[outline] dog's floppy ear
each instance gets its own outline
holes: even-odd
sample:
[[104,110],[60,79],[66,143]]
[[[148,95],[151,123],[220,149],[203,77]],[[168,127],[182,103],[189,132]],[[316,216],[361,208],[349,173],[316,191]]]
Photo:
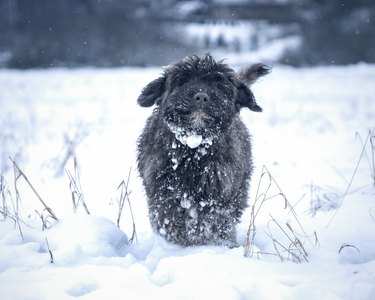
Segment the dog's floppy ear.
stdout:
[[237,94],[236,104],[238,111],[243,107],[248,107],[251,111],[261,112],[262,108],[257,104],[253,93],[247,85],[253,84],[258,78],[269,74],[271,69],[267,66],[263,64],[260,63],[253,65],[241,70],[238,74],[240,79],[237,85],[237,89],[238,93]]
[[241,80],[249,85],[255,83],[257,79],[270,73],[271,72],[271,68],[261,63],[256,63],[258,64],[251,65],[244,68],[238,72],[238,73],[240,80]]
[[239,111],[242,107],[246,107],[253,111],[260,112],[262,111],[262,108],[256,103],[254,95],[247,85],[241,82],[239,86],[237,88],[238,94],[237,92],[236,106]]
[[164,73],[164,75],[158,78],[151,82],[143,88],[141,94],[138,98],[138,104],[143,107],[149,107],[155,104],[159,105],[163,94],[165,91],[166,79],[167,77]]

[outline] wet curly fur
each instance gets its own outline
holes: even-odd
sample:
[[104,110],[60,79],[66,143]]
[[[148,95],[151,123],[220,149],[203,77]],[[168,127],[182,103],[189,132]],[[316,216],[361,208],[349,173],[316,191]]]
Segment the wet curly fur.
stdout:
[[269,73],[269,68],[262,64],[253,65],[237,73],[222,62],[217,62],[208,54],[201,58],[197,56],[188,57],[179,62],[166,67],[163,74],[144,88],[138,99],[139,106],[145,107],[156,106],[145,127],[138,141],[138,167],[147,194],[150,220],[153,229],[171,243],[187,246],[192,245],[219,245],[236,246],[236,227],[244,210],[247,206],[247,201],[250,177],[253,169],[252,164],[250,136],[239,115],[240,109],[245,107],[258,112],[262,110],[256,102],[253,94],[247,84],[252,84],[259,77]]

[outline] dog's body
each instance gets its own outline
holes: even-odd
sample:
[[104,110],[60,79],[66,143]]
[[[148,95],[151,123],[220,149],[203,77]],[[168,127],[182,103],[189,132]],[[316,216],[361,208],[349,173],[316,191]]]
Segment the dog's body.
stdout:
[[239,111],[243,106],[255,111],[261,111],[245,82],[252,83],[260,76],[267,74],[269,69],[260,63],[242,72],[243,79],[226,65],[220,62],[215,62],[209,54],[201,58],[196,56],[190,57],[167,68],[162,76],[145,87],[137,102],[142,106],[152,106],[155,102],[158,106],[149,119],[138,143],[138,168],[143,181],[148,199],[149,215],[153,229],[172,243],[183,245],[202,245],[209,244],[234,246],[236,242],[235,228],[247,204],[248,188],[252,169],[250,135],[240,118]]

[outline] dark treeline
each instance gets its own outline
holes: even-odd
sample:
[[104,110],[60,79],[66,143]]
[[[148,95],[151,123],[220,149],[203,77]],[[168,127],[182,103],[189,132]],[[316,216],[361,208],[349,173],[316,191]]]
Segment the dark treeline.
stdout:
[[298,52],[292,53],[289,63],[296,65],[334,64],[348,64],[360,62],[364,62],[375,63],[375,32],[374,28],[375,14],[375,1],[369,0],[315,0],[309,2],[305,10],[302,11],[300,22],[301,34],[303,42],[301,47]]
[[278,4],[272,1],[255,2],[251,1],[235,4],[211,1],[141,0],[36,0],[29,1],[20,0],[0,0],[0,66],[19,68],[62,66],[120,66],[127,65],[134,66],[167,64],[171,59],[179,58],[185,55],[211,49],[202,49],[192,41],[186,40],[173,30],[174,24],[214,22],[221,20],[254,20],[265,19],[272,23],[292,23],[298,25],[298,33],[304,42],[298,50],[284,54],[281,62],[296,65],[328,64],[334,62],[339,64],[354,63],[360,61],[375,62],[375,32],[373,24],[375,13],[375,5],[373,0],[344,1],[334,0],[328,1],[318,0],[292,1],[282,4]]
[[[158,61],[148,61],[147,57],[152,47],[155,51],[163,44],[160,26],[155,26],[141,6],[137,5],[139,1],[117,1],[105,0],[101,1],[81,0],[34,0],[30,1],[16,0],[1,0],[1,30],[0,51],[10,52],[9,66],[19,68],[56,66],[61,65],[75,66],[86,65],[104,66],[127,65],[137,65],[145,63],[154,64]],[[147,11],[151,8],[151,4]]]

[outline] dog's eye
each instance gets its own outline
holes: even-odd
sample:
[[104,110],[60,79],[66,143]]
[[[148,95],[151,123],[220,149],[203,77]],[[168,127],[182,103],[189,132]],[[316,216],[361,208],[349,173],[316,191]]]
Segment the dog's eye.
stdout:
[[225,76],[219,73],[214,73],[216,74],[212,74],[210,77],[210,79],[217,82],[225,80]]
[[174,78],[173,82],[176,87],[180,87],[186,83],[188,80],[189,82],[190,77],[186,74],[180,74]]
[[221,91],[225,91],[227,88],[227,86],[225,84],[221,83],[216,83],[217,88],[221,90]]
[[228,83],[224,82],[218,82],[217,84],[216,82],[216,87],[222,92],[229,94],[232,94],[232,88],[229,82]]
[[179,77],[174,81],[176,82],[174,82],[176,86],[180,87],[181,86],[185,83],[185,80],[183,78]]
[[231,94],[232,92],[232,86],[229,80],[223,74],[219,73],[214,73],[216,74],[211,74],[204,79],[206,79],[218,89],[222,92]]

